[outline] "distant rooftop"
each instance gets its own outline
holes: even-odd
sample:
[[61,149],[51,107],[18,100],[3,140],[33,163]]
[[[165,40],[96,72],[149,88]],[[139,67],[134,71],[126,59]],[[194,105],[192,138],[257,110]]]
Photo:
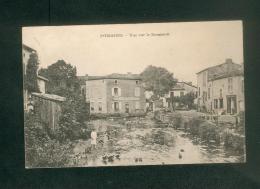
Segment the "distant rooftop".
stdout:
[[182,83],[188,85],[195,88],[198,88],[191,83],[193,82],[188,82],[180,81],[182,82],[177,82],[177,84],[181,84]]
[[135,74],[129,73],[125,74],[113,73],[108,75],[102,76],[87,76],[89,75],[83,76],[78,76],[79,79],[84,81],[88,80],[92,80],[109,79],[114,79],[131,80],[141,80],[141,78],[139,74]]
[[200,72],[208,71],[208,81],[210,81],[223,78],[240,75],[242,75],[244,74],[243,67],[241,64],[234,63],[232,60],[233,59],[225,59],[227,60],[223,63],[215,66],[209,67],[197,73],[198,74],[202,73]]
[[30,52],[36,52],[36,50],[24,44],[22,44],[22,47],[26,50]]
[[176,85],[171,89],[174,90],[185,90],[185,89],[183,85],[187,85],[194,88],[198,88],[196,86],[192,85],[192,83],[191,82],[187,82],[181,81],[182,82],[177,82]]
[[57,101],[62,102],[66,100],[66,99],[67,98],[56,95],[52,94],[40,93],[32,93],[32,95],[38,97],[49,100]]

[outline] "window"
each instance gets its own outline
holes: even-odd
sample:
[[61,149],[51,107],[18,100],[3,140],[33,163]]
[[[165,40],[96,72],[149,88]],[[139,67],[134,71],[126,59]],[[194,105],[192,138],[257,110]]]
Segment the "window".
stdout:
[[136,85],[140,84],[139,83],[138,79],[136,82]]
[[228,78],[228,91],[231,92],[232,92],[233,88],[233,79],[232,78]]
[[116,84],[118,84],[118,81],[116,80],[113,82]]
[[98,105],[98,110],[101,111],[102,111],[102,102],[99,102]]
[[137,101],[135,103],[135,109],[140,109],[140,103],[141,102]]
[[140,89],[141,88],[137,87],[135,89],[135,96],[140,96]]
[[90,105],[90,110],[93,111],[94,111],[94,102],[91,102]]
[[200,96],[200,86],[198,89],[198,96]]
[[214,99],[214,109],[218,109],[218,99]]
[[223,108],[223,98],[222,98],[220,99],[219,100],[219,108]]
[[114,102],[113,107],[115,112],[119,111],[119,102]]
[[210,99],[210,88],[208,88],[208,99]]
[[114,96],[118,96],[118,88],[114,88]]
[[203,97],[203,102],[207,101],[207,92],[203,91],[203,96],[202,99]]
[[170,97],[174,97],[174,92],[172,92],[174,91],[170,92]]
[[220,98],[222,98],[222,89],[220,89]]
[[129,113],[129,104],[127,102],[125,105],[125,113]]
[[206,86],[206,74],[208,73],[204,72],[203,73],[203,86]]
[[180,96],[184,96],[184,92],[182,90],[180,93]]

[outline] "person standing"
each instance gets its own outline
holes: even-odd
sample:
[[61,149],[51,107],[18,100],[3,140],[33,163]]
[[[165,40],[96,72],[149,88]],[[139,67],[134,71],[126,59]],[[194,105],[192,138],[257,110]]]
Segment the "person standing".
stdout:
[[97,134],[94,128],[91,133],[91,150],[96,149],[97,141]]

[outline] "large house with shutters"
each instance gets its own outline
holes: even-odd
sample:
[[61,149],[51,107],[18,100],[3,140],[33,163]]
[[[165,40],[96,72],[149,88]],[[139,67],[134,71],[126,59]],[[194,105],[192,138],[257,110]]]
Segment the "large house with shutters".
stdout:
[[244,80],[243,65],[232,62],[232,59],[227,59],[224,63],[219,65],[207,68],[197,73],[198,95],[198,111],[205,111],[218,114],[236,114],[244,110]]
[[145,111],[145,97],[144,90],[141,78],[138,74],[133,74],[129,73],[125,74],[119,74],[115,73],[110,75],[102,76],[87,76],[89,75],[79,77],[82,82],[81,87],[82,93],[85,97],[87,103],[89,103],[90,111],[91,114],[102,113],[106,114],[121,113],[141,113]]

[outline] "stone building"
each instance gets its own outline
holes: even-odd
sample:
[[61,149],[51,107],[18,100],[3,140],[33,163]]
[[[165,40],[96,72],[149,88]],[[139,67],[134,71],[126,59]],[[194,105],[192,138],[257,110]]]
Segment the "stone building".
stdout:
[[[36,53],[37,55],[37,51],[32,48],[28,46],[23,44],[22,46],[23,64],[23,71],[24,75],[26,74],[26,70],[29,58],[30,58],[31,54]],[[37,74],[37,81],[39,89],[39,92],[44,94],[45,92],[46,94],[46,83],[49,80],[44,77]],[[24,110],[27,111],[28,111],[28,108],[29,100],[31,96],[25,88],[23,89],[24,97]]]
[[106,76],[84,76],[79,77],[81,81],[85,81],[85,85],[81,85],[82,94],[86,96],[86,100],[90,105],[90,114],[99,113],[106,113],[110,114],[117,113],[136,113],[145,111],[145,97],[144,90],[141,79],[139,75],[130,73],[126,74],[118,74],[114,73]]
[[[193,93],[195,97],[197,92],[197,87],[193,85],[192,86],[192,82],[185,82],[181,81],[183,82],[177,82],[175,86],[168,92],[169,93],[165,95],[165,97],[167,100],[167,107],[170,107],[172,102],[171,103],[171,98],[174,97],[180,97],[185,95],[189,93]],[[175,106],[177,106],[180,104],[177,102],[176,101]]]
[[169,92],[165,97],[168,98],[172,96],[175,97],[179,97],[184,95],[188,93],[192,93],[196,94],[197,88],[196,86],[192,85],[192,83],[190,82],[177,82],[176,84]]
[[244,79],[243,66],[239,64],[232,62],[232,59],[227,59],[225,63],[215,66],[207,68],[197,73],[198,95],[198,111],[205,111],[220,114],[235,114],[244,111]]

